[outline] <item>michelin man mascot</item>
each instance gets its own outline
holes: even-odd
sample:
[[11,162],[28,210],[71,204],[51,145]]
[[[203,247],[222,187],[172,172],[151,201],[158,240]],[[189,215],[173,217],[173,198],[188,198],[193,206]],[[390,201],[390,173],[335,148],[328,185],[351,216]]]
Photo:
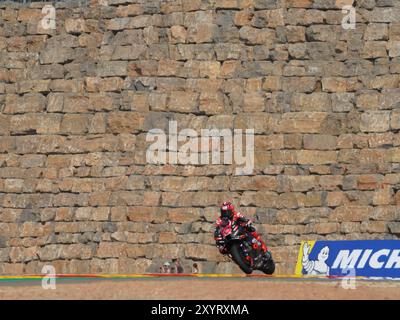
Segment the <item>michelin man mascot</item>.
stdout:
[[329,275],[329,268],[327,264],[326,263],[327,258],[328,260],[329,252],[329,247],[327,246],[323,247],[319,253],[318,254],[318,259],[313,261],[309,260],[309,255],[310,247],[309,245],[306,241],[303,246],[303,252],[302,263],[303,269],[306,273],[308,275]]

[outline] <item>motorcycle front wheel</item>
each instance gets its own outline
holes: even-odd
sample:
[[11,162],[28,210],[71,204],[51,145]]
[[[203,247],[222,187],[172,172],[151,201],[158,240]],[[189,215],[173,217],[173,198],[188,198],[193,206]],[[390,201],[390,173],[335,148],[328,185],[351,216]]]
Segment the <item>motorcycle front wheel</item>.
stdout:
[[251,274],[253,270],[250,266],[245,259],[245,257],[240,247],[240,243],[238,242],[234,242],[230,247],[230,252],[234,261],[240,268],[243,272],[247,274]]
[[272,275],[274,273],[275,269],[275,263],[272,258],[268,261],[267,261],[261,270],[262,271],[266,274],[268,275]]

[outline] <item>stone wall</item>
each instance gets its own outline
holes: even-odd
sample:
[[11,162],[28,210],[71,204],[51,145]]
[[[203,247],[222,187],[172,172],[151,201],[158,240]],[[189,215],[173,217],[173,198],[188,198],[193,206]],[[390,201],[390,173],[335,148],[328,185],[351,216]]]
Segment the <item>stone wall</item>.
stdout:
[[[279,273],[293,273],[299,244],[302,239],[397,239],[400,233],[400,88],[400,0],[358,0],[356,4],[357,24],[355,29],[343,29],[341,7],[354,1],[314,0],[176,0],[167,1],[110,0],[79,7],[68,2],[56,4],[56,29],[47,29],[41,24],[43,3],[0,5],[0,274],[40,273],[43,264],[52,264],[61,273],[140,272],[157,271],[161,261],[179,256],[187,267],[196,261],[205,273],[238,271],[213,246],[212,229],[221,201],[230,199],[247,215],[253,217],[273,251]],[[146,163],[146,134],[152,127],[167,130],[168,120],[177,120],[179,128],[255,128],[255,169],[251,176],[235,176],[234,165],[156,165]]]

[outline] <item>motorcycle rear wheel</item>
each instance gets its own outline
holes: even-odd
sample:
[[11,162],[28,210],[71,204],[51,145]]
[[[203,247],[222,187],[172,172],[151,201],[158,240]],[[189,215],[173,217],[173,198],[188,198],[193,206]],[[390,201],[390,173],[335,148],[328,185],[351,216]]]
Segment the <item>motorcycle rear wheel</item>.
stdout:
[[251,274],[253,270],[246,261],[244,256],[240,247],[240,243],[236,242],[234,242],[230,247],[230,252],[234,261],[240,268],[243,272],[247,274]]

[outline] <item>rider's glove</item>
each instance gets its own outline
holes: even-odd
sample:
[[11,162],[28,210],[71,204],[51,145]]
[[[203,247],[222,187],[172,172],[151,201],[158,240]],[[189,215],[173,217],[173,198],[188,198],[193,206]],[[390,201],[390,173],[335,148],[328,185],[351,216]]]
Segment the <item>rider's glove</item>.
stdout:
[[252,232],[256,231],[255,227],[253,226],[251,221],[250,220],[246,223],[246,227],[248,231]]

